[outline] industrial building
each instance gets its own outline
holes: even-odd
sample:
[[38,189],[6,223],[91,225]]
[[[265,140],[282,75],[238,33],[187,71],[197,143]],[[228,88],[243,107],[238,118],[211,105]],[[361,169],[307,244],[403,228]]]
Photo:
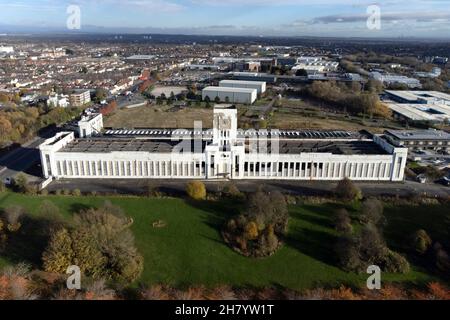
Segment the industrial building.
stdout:
[[253,104],[257,99],[258,94],[256,89],[240,88],[218,87],[213,86],[209,86],[202,90],[202,97],[204,101],[208,97],[210,101],[215,101],[218,97],[221,102],[233,103],[248,104]]
[[386,130],[385,135],[390,142],[395,146],[404,147],[408,148],[410,151],[417,150],[450,151],[450,134],[444,131],[440,130],[429,129],[427,130]]
[[213,129],[209,130],[198,129],[190,130],[145,129],[137,130],[108,130],[103,133],[83,138],[76,138],[74,132],[60,132],[54,137],[47,140],[39,147],[43,172],[45,178],[106,179],[120,178],[143,179],[159,178],[168,179],[211,179],[310,180],[336,181],[347,177],[353,180],[364,181],[403,181],[408,149],[394,146],[382,136],[342,131],[318,131],[240,130],[237,126],[237,108],[232,105],[216,105],[214,109]]
[[413,78],[408,77],[399,75],[387,74],[382,74],[379,72],[371,72],[370,75],[371,78],[379,81],[384,83],[385,85],[402,84],[407,86],[412,89],[417,88],[421,88],[422,86],[420,80]]
[[266,92],[266,82],[254,81],[231,80],[230,80],[223,80],[219,82],[219,86],[222,87],[239,88],[256,89],[258,94],[262,94]]
[[399,119],[405,119],[409,121],[426,121],[434,123],[438,123],[450,120],[450,95],[445,93],[434,91],[400,91],[386,90],[386,95],[389,100],[385,102],[393,112],[395,117]]
[[231,74],[234,80],[253,81],[261,81],[272,84],[277,82],[278,79],[276,75],[273,75],[265,73],[244,72],[235,72],[231,73]]

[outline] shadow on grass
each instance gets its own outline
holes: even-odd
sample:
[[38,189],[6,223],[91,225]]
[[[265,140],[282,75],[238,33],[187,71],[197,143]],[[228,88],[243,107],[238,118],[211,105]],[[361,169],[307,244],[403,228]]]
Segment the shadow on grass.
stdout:
[[206,213],[204,216],[204,222],[210,227],[220,232],[225,222],[232,217],[239,214],[243,208],[243,204],[241,200],[226,199],[219,201],[195,201],[190,199],[186,199],[186,201],[189,205]]
[[295,228],[290,228],[289,233],[284,240],[287,245],[317,260],[330,265],[336,265],[337,263],[333,247],[337,240],[335,235],[325,232],[303,228]]
[[40,267],[42,254],[46,248],[53,230],[57,225],[55,221],[45,218],[38,218],[27,215],[22,219],[22,226],[17,232],[9,234],[6,245],[5,250],[1,253],[3,256],[14,264],[21,263],[23,262],[36,267]]
[[81,212],[84,211],[88,210],[92,208],[96,208],[94,206],[90,206],[85,204],[79,203],[72,203],[69,208],[69,212],[73,215]]

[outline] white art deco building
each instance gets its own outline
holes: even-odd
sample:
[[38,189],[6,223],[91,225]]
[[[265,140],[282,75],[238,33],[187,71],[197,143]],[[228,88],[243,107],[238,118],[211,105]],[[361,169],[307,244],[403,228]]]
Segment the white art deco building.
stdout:
[[88,137],[76,138],[73,132],[61,132],[40,146],[43,175],[47,178],[150,179],[262,179],[297,180],[340,180],[347,177],[353,180],[366,181],[403,181],[408,149],[391,145],[384,137],[363,133],[354,133],[342,131],[315,131],[241,130],[237,128],[237,109],[231,105],[216,105],[214,112],[213,129],[175,130],[154,129],[136,130],[110,130]]

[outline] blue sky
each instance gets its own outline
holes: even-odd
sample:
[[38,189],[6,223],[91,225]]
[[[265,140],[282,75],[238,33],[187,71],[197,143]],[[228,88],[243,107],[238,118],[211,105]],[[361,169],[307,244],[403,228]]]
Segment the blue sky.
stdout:
[[361,0],[69,0],[24,0],[18,1],[0,0],[0,25],[7,25],[58,28],[65,28],[68,15],[66,11],[68,5],[75,4],[81,8],[81,30],[91,30],[93,26],[116,31],[204,34],[287,36],[347,36],[380,37],[392,36],[443,37],[450,38],[450,0],[386,0],[375,3],[381,8],[381,30],[370,30],[367,26],[367,7],[375,1]]

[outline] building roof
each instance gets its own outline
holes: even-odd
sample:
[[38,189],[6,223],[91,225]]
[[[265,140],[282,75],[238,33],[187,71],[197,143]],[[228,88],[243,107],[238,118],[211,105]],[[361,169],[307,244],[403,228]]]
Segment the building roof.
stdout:
[[395,112],[402,115],[407,118],[414,121],[426,121],[441,122],[445,119],[450,119],[450,106],[442,104],[410,104],[388,103],[388,107]]
[[[279,154],[290,154],[313,153],[328,153],[336,155],[384,155],[388,153],[373,141],[360,141],[354,140],[342,141],[310,140],[312,141],[305,140],[301,141],[285,140],[279,140]],[[272,144],[268,143],[267,150],[270,154]],[[246,150],[248,153],[248,145]]]
[[246,88],[241,88],[223,87],[209,86],[205,88],[202,90],[207,91],[217,91],[235,93],[246,93],[250,94],[255,93],[258,91],[256,89]]
[[387,133],[399,140],[450,140],[450,133],[440,130],[429,129],[427,130],[386,130],[386,134]]
[[[181,141],[159,140],[128,138],[97,137],[98,138],[75,139],[58,152],[88,153],[98,153],[121,152],[140,152],[163,153],[171,153],[174,147],[178,145]],[[203,151],[205,147],[205,142],[201,142]]]
[[412,91],[392,90],[386,90],[385,92],[393,96],[395,96],[409,102],[415,102],[419,100],[430,102],[437,100],[450,101],[450,94],[445,93],[436,91]]
[[260,81],[254,81],[236,80],[224,80],[220,81],[220,84],[227,84],[244,85],[259,85],[261,86],[266,84],[266,82]]

